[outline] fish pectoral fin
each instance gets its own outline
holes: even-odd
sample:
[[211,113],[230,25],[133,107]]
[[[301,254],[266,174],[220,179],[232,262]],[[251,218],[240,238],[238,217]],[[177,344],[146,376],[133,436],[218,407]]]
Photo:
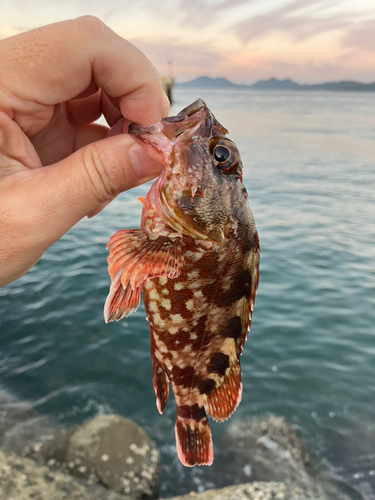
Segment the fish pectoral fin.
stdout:
[[180,241],[174,241],[167,237],[161,236],[153,240],[141,229],[135,230],[125,230],[119,231],[112,236],[107,246],[110,250],[108,260],[108,271],[111,277],[112,285],[105,305],[105,318],[106,322],[120,319],[137,309],[140,299],[140,288],[143,282],[156,277],[165,276],[169,278],[175,278],[179,276],[183,262],[183,256]]
[[156,403],[159,413],[162,414],[167,404],[169,393],[169,383],[165,372],[160,362],[153,356],[153,384],[156,396]]
[[[180,460],[183,465],[188,467],[192,467],[196,465],[212,465],[214,456],[213,453],[213,446],[211,433],[208,420],[203,407],[198,408],[198,405],[190,406],[177,406],[177,415],[175,429],[177,453]],[[198,413],[202,414],[197,416],[193,413]],[[189,413],[189,409],[194,410]]]
[[119,231],[112,236],[106,248],[110,248],[108,260],[108,271],[112,279],[121,271],[121,281],[124,288],[127,286],[128,282],[133,290],[140,285],[146,280],[161,276],[166,276],[170,278],[175,278],[179,276],[183,261],[183,256],[180,242],[161,235],[155,239],[151,239],[141,228],[136,230],[125,230]]
[[126,316],[128,316],[138,308],[140,301],[140,287],[137,287],[134,291],[129,284],[124,288],[121,282],[121,274],[119,272],[111,284],[110,291],[106,300],[104,310],[105,323],[116,320],[117,321]]
[[[213,420],[221,422],[229,418],[240,403],[242,395],[241,368],[237,356],[231,355],[225,357],[229,358],[229,365],[222,377],[216,373],[212,374],[216,383],[215,387],[206,396],[205,407],[207,414],[213,418]],[[233,342],[233,352],[235,348],[235,346]],[[221,356],[217,357],[220,361]]]

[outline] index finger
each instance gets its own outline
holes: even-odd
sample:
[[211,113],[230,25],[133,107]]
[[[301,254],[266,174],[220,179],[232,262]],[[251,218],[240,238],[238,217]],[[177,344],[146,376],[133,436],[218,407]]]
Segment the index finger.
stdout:
[[65,21],[32,30],[1,41],[0,46],[0,63],[1,87],[6,99],[0,97],[0,104],[7,113],[21,119],[28,133],[32,134],[35,127],[30,121],[39,112],[41,121],[46,118],[46,110],[42,107],[52,107],[73,98],[86,90],[94,82],[110,96],[118,99],[120,110],[124,117],[143,125],[149,125],[158,121],[165,112],[165,104],[160,77],[148,58],[133,45],[119,36],[98,19],[89,15],[73,20]]

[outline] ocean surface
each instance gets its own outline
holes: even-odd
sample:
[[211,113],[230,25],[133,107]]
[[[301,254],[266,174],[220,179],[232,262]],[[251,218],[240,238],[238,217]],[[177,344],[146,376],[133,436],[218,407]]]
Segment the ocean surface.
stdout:
[[[364,483],[375,486],[375,93],[274,92],[203,90],[183,90],[176,88],[172,115],[201,96],[239,147],[244,165],[244,180],[260,237],[261,249],[260,281],[251,330],[241,361],[244,387],[243,399],[231,422],[271,413],[284,416],[294,423],[318,461],[327,464],[353,486]],[[143,306],[127,319],[105,326],[102,312],[109,285],[106,264],[106,242],[118,229],[138,227],[142,208],[135,196],[146,194],[149,184],[123,194],[94,219],[82,221],[48,251],[34,269],[17,281],[0,290],[0,384],[20,398],[31,402],[36,409],[65,425],[79,423],[90,417],[113,412],[133,419],[145,428],[161,449],[163,464],[161,494],[167,496],[219,485],[225,480],[225,460],[220,460],[221,440],[228,424],[212,423],[215,451],[219,457],[211,468],[184,469],[177,460],[174,433],[175,408],[172,396],[163,417],[158,414],[153,390],[148,327]]]

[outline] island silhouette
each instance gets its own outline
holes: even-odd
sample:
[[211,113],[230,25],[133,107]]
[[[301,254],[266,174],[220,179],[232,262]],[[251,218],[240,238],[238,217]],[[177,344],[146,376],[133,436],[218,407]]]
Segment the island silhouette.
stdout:
[[213,78],[206,76],[202,76],[190,81],[178,83],[175,84],[179,87],[204,88],[239,89],[264,90],[300,90],[305,91],[312,90],[335,91],[360,91],[375,92],[375,83],[363,83],[352,81],[345,81],[329,82],[318,84],[299,84],[289,79],[280,80],[276,78],[271,78],[267,80],[261,80],[251,85],[244,85],[236,84],[224,78]]

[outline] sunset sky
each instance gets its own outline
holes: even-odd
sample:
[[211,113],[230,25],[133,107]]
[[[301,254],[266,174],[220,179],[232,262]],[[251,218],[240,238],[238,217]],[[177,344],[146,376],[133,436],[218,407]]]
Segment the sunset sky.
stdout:
[[145,52],[162,75],[168,75],[168,61],[173,61],[173,74],[178,81],[185,81],[203,75],[214,77],[225,77],[236,83],[248,83],[272,77],[292,79],[300,83],[311,83],[347,79],[369,82],[375,81],[375,0],[131,0],[65,0],[56,2],[49,0],[2,0],[0,4],[0,39],[38,26],[86,14],[98,16],[116,32],[136,45]]

